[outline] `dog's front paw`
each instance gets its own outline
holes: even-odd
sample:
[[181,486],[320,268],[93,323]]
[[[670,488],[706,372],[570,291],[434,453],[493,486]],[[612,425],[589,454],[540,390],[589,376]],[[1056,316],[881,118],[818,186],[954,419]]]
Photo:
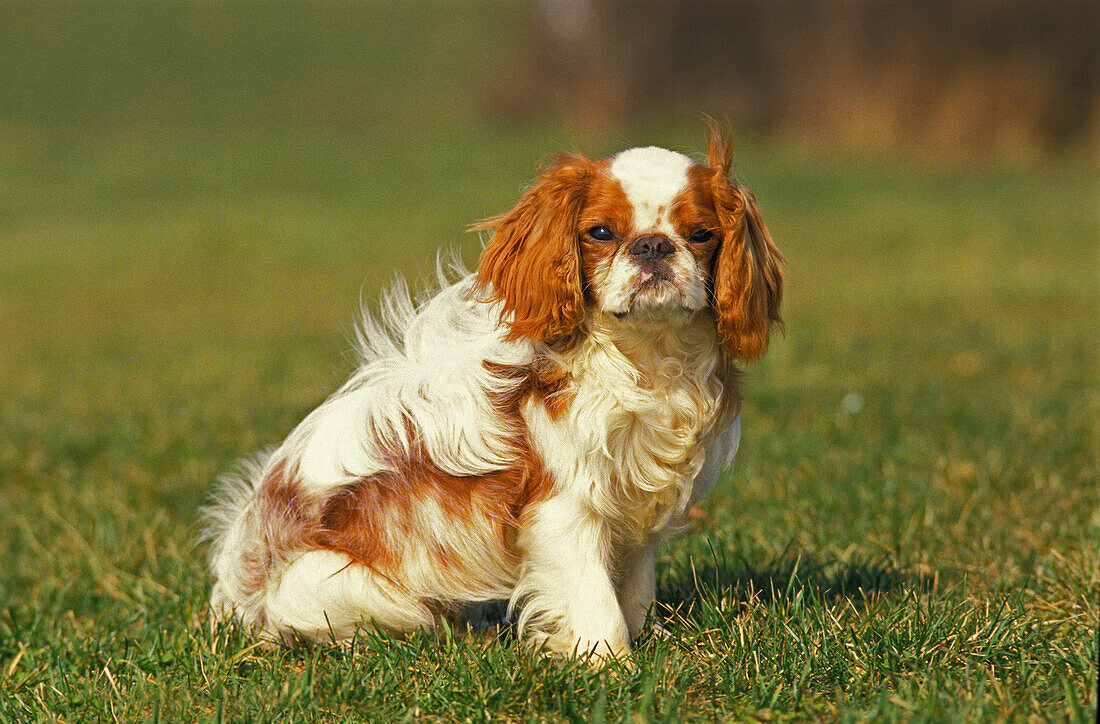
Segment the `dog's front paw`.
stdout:
[[568,634],[535,634],[529,637],[529,643],[546,655],[557,658],[572,658],[585,660],[595,665],[599,665],[609,660],[624,660],[628,658],[632,650],[628,639],[623,635],[597,639]]

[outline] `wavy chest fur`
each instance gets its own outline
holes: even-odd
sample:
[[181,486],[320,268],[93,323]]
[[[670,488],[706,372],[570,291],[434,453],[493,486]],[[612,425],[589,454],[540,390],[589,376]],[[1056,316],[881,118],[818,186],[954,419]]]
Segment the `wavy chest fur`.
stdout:
[[610,317],[588,321],[583,340],[576,348],[554,360],[567,375],[569,407],[554,419],[538,402],[529,403],[525,411],[532,439],[563,493],[577,496],[593,513],[620,526],[615,533],[626,541],[637,543],[678,523],[691,498],[692,484],[704,462],[704,451],[720,414],[724,388],[718,373],[720,356],[711,321],[698,316],[675,325],[645,324],[625,325]]

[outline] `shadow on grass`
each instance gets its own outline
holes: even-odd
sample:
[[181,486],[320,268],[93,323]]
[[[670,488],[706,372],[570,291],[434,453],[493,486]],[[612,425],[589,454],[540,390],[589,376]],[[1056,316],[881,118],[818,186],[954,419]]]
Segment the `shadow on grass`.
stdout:
[[885,559],[878,560],[819,556],[796,550],[793,543],[778,553],[752,560],[743,554],[731,559],[724,550],[712,549],[706,558],[692,558],[660,575],[656,601],[662,612],[689,615],[696,603],[704,600],[770,604],[799,599],[817,603],[830,603],[844,599],[857,608],[863,608],[877,598],[912,590],[927,591],[932,589],[932,579],[907,570]]
[[[783,606],[800,600],[803,606],[820,606],[843,601],[857,609],[864,609],[885,597],[900,597],[909,592],[927,592],[933,589],[932,579],[906,569],[889,560],[815,555],[798,549],[793,541],[783,550],[754,558],[747,555],[729,556],[725,550],[712,548],[705,556],[686,557],[658,571],[659,580],[655,607],[651,614],[659,621],[670,622],[677,618],[696,620],[716,602]],[[515,616],[508,616],[504,600],[476,605],[466,612],[468,617],[457,626],[459,631],[474,632],[505,642],[516,642]]]

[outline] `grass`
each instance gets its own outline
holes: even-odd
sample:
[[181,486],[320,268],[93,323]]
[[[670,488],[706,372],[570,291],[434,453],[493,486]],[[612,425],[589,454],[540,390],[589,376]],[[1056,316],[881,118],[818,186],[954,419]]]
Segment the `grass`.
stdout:
[[[471,262],[479,245],[462,231],[469,222],[504,209],[549,150],[578,144],[596,155],[642,141],[698,150],[700,128],[667,123],[581,140],[552,127],[490,127],[471,121],[446,73],[463,74],[444,47],[435,63],[389,73],[380,87],[399,94],[403,72],[443,74],[431,87],[400,98],[458,108],[456,117],[374,126],[371,106],[349,124],[306,122],[340,105],[341,92],[325,96],[321,111],[272,109],[296,68],[323,62],[353,66],[355,45],[324,45],[345,16],[321,13],[316,27],[300,18],[253,37],[230,22],[221,46],[193,51],[216,72],[231,65],[268,103],[246,123],[236,99],[212,99],[208,118],[177,117],[154,96],[144,114],[115,122],[95,114],[124,102],[90,81],[59,78],[47,61],[39,71],[43,97],[9,95],[0,141],[0,721],[700,720],[1095,720],[1100,582],[1100,373],[1095,170],[1072,160],[1027,166],[818,153],[749,140],[737,159],[791,265],[786,333],[748,374],[743,451],[690,530],[660,551],[659,606],[631,661],[597,670],[534,656],[501,633],[420,633],[400,641],[366,631],[352,646],[265,650],[233,626],[211,628],[204,609],[209,583],[194,521],[213,478],[245,453],[277,441],[348,374],[354,310],[396,271],[427,277],[438,245],[457,245]],[[62,26],[87,41],[88,64],[124,73],[120,88],[138,87],[163,50],[110,66],[110,23],[58,13],[17,27]],[[409,42],[385,46],[394,63],[447,34],[399,15],[379,23],[381,35],[404,29]],[[297,38],[286,73],[248,82],[278,32]],[[26,70],[29,42],[0,48],[0,66]],[[173,38],[187,13],[170,9],[153,25]],[[206,92],[178,76],[184,107]],[[58,99],[73,87],[82,122]],[[460,24],[451,26],[462,40],[486,31]],[[248,9],[223,10],[246,27]]]

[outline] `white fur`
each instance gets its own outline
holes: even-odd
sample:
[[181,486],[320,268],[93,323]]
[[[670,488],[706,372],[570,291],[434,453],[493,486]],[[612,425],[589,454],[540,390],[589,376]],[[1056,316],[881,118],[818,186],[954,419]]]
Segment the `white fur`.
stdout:
[[[532,402],[525,411],[530,434],[553,475],[556,496],[539,507],[538,516],[520,540],[523,556],[542,561],[531,574],[521,575],[516,594],[526,604],[520,623],[532,618],[540,629],[551,628],[559,633],[547,643],[560,650],[577,640],[587,649],[594,645],[588,624],[567,625],[576,606],[587,611],[585,622],[600,622],[609,652],[627,650],[629,637],[640,628],[653,597],[652,548],[660,538],[674,531],[693,496],[695,479],[704,466],[708,445],[717,449],[725,445],[714,435],[723,387],[717,374],[720,361],[711,321],[698,314],[685,325],[657,318],[621,320],[601,314],[586,321],[581,349],[563,360],[576,380],[576,398],[563,418],[554,421],[543,407]],[[563,543],[584,540],[594,549],[587,557]]]
[[[471,476],[508,468],[513,455],[507,440],[512,432],[495,416],[488,394],[502,386],[482,364],[486,359],[505,364],[523,364],[530,360],[531,349],[503,342],[500,328],[486,305],[468,300],[471,278],[450,286],[441,276],[442,291],[415,310],[403,285],[397,284],[384,296],[381,326],[367,316],[360,335],[362,365],[341,390],[305,419],[283,445],[288,457],[300,460],[302,479],[319,493],[388,468],[376,448],[363,444],[366,429],[408,453],[415,442],[425,446],[433,462],[445,472],[457,476]],[[406,418],[420,424],[421,437],[415,441],[407,439]]]
[[688,170],[692,164],[691,159],[682,154],[657,147],[630,148],[616,155],[609,167],[609,173],[618,180],[633,208],[636,233],[663,233],[670,236],[675,233],[669,220],[674,200],[688,184]]

